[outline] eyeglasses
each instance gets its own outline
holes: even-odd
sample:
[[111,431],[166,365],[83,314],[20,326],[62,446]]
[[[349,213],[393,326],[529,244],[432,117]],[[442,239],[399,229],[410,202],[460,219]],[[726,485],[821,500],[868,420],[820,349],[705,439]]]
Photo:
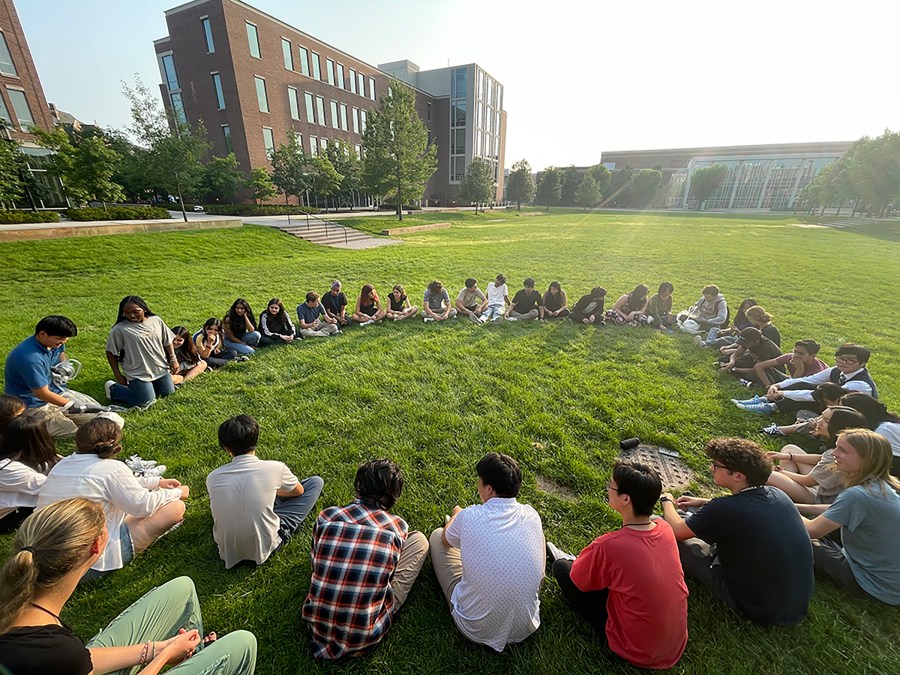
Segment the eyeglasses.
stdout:
[[721,469],[728,470],[728,467],[714,461],[710,463],[714,471],[717,469]]
[[854,363],[858,362],[858,358],[851,356],[836,355],[835,358],[836,362],[840,362],[848,364]]
[[617,492],[617,493],[621,493],[621,491],[610,482],[610,483],[607,484],[607,490],[611,490]]

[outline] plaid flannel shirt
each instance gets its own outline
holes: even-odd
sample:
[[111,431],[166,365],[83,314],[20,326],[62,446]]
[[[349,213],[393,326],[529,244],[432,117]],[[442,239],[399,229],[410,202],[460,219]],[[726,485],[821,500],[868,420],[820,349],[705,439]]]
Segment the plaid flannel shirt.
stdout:
[[319,514],[313,530],[312,571],[310,590],[302,610],[302,618],[309,623],[316,658],[335,659],[376,645],[390,627],[395,610],[393,593],[390,585],[408,530],[407,522],[379,507],[358,500],[345,507],[329,507]]

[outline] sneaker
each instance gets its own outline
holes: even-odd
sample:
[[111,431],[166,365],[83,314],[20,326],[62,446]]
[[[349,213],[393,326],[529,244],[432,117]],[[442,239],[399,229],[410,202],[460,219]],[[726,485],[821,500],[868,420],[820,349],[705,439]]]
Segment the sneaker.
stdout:
[[503,316],[501,314],[500,316],[496,316],[492,321],[492,323],[496,324],[501,322],[503,320]]
[[250,357],[247,355],[240,355],[233,359],[236,362],[246,362],[250,360]]
[[703,340],[699,335],[695,335],[693,338],[693,344],[698,347],[705,347],[705,344]]
[[517,319],[519,318],[510,316],[506,318],[508,319],[506,320],[510,321],[514,321],[512,322],[519,320]]
[[153,460],[144,460],[138,455],[133,455],[123,461],[127,467],[135,471],[145,471],[157,466],[157,462]]
[[483,324],[487,322],[488,322],[488,317],[485,315],[481,315],[477,317],[478,324],[479,323]]
[[470,314],[468,315],[467,315],[470,321],[477,324],[481,322],[480,317],[475,314]]
[[546,548],[548,557],[550,560],[551,564],[557,560],[563,559],[568,560],[575,560],[575,556],[560,549],[551,542],[546,540]]
[[769,425],[761,428],[759,432],[765,435],[775,437],[781,437],[786,435],[780,430],[778,423],[773,423]]
[[739,378],[739,383],[743,386],[749,389],[752,388],[754,383],[752,381],[742,378],[740,380]]
[[[423,320],[423,322],[428,323],[428,322],[432,322],[435,320],[431,317],[424,317]],[[364,323],[363,325],[365,325]]]
[[748,405],[760,403],[766,403],[768,402],[766,398],[760,395],[756,395],[751,398],[742,400],[736,399],[731,399],[732,403],[739,406],[742,405]]
[[373,320],[369,320],[360,324],[361,327],[366,327],[374,324],[376,322]]
[[751,412],[757,414],[771,414],[776,408],[775,404],[767,402],[762,403],[746,404],[738,402],[737,407],[747,412]]
[[332,336],[336,336],[344,334],[343,333],[343,331],[339,329],[333,333],[332,332]]
[[117,383],[113,380],[109,380],[104,383],[104,388],[106,396],[109,400],[113,400],[112,399],[111,391],[112,393],[112,387]]

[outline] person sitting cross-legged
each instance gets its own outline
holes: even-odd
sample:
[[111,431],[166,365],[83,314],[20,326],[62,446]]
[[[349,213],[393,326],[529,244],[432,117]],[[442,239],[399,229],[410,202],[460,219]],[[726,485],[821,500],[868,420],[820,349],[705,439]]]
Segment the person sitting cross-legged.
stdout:
[[240,415],[224,421],[218,429],[219,444],[232,458],[231,462],[214,470],[208,475],[206,482],[214,524],[213,537],[218,546],[219,554],[228,570],[244,560],[261,564],[293,537],[319,498],[324,484],[320,477],[313,476],[300,481],[283,462],[259,459],[256,454],[260,426],[250,415]]
[[[732,495],[710,499],[682,495],[677,501],[667,492],[660,498],[664,517],[674,530],[685,575],[698,581],[739,615],[764,625],[795,625],[806,617],[814,585],[811,548],[808,535],[796,507],[783,491],[764,485],[772,472],[772,465],[762,448],[748,440],[733,438],[717,438],[706,443],[705,452],[711,460],[715,484],[729,491]],[[684,520],[676,509],[700,508]]]
[[598,286],[591,289],[590,293],[583,295],[576,303],[573,307],[569,318],[575,323],[592,324],[599,326],[605,325],[604,314],[605,299],[607,292],[605,288]]
[[728,306],[724,296],[720,292],[718,287],[714,285],[708,285],[703,288],[700,299],[686,311],[679,313],[677,317],[679,329],[687,333],[697,336],[706,335],[706,340],[714,340],[719,330],[727,326],[729,314]]
[[[757,362],[754,366],[754,373],[761,384],[768,388],[775,382],[782,381],[788,377],[797,378],[807,377],[826,369],[827,365],[817,357],[820,347],[814,340],[805,339],[795,342],[793,352],[770,359]],[[779,366],[788,368],[787,374],[778,369]]]
[[574,559],[548,542],[547,546],[552,562],[552,571],[568,604],[603,638],[614,653],[640,668],[668,669],[678,662],[687,644],[687,591],[675,538],[671,528],[663,519],[650,519],[662,489],[660,476],[653,468],[636,462],[616,462],[607,490],[609,505],[622,516],[622,528],[597,538]]
[[507,319],[512,321],[519,320],[524,321],[539,320],[543,320],[544,316],[544,308],[542,296],[535,289],[535,283],[534,279],[529,277],[524,280],[522,289],[517,292],[513,298],[512,302],[506,311],[505,315]]
[[338,280],[334,280],[329,291],[322,296],[321,301],[328,317],[336,320],[338,326],[342,328],[349,326],[351,322],[346,313],[346,308],[348,303],[345,295],[342,291],[342,283]]
[[[721,356],[719,360],[722,363],[720,373],[728,373],[736,377],[742,378],[744,383],[753,383],[756,378],[755,366],[758,362],[773,360],[782,354],[777,345],[762,334],[760,330],[754,327],[750,327],[742,330],[737,343],[737,348],[727,356]],[[783,373],[784,365],[775,365],[770,370]]]
[[464,288],[458,293],[455,303],[458,314],[467,316],[469,320],[475,323],[482,323],[487,320],[484,314],[488,307],[488,300],[484,293],[477,287],[477,281],[473,276],[466,279]]
[[428,554],[428,543],[423,533],[410,530],[406,521],[390,512],[403,490],[403,475],[398,466],[390,459],[375,459],[360,466],[355,477],[356,500],[344,507],[332,506],[321,511],[313,528],[312,573],[309,592],[302,607],[302,618],[308,624],[312,639],[314,658],[336,659],[352,655],[362,655],[377,646],[387,633],[395,616],[407,598]]
[[440,280],[434,280],[428,284],[424,293],[423,300],[423,322],[440,321],[457,318],[457,310],[452,307],[448,291]]
[[341,334],[338,324],[337,319],[331,317],[327,314],[320,301],[319,294],[313,290],[306,293],[306,301],[297,307],[297,312],[300,334],[303,338],[326,337]]
[[456,505],[446,526],[435,530],[430,537],[430,547],[435,574],[451,609],[451,614],[457,628],[467,639],[500,652],[509,644],[522,642],[540,626],[538,594],[546,563],[545,545],[540,517],[533,507],[516,501],[522,481],[521,471],[514,458],[491,451],[477,463],[477,490],[482,503],[464,508]]

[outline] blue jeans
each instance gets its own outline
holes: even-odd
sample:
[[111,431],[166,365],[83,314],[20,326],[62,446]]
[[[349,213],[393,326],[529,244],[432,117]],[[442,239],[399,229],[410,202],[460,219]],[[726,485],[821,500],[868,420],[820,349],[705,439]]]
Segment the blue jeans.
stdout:
[[283,544],[288,542],[300,527],[314,506],[323,489],[324,481],[320,476],[313,476],[300,481],[304,491],[302,495],[290,498],[276,497],[274,507],[274,512],[280,519],[279,534]]
[[130,406],[143,406],[152,402],[158,397],[164,397],[174,393],[175,389],[170,373],[166,373],[162,377],[150,382],[138,380],[130,380],[126,386],[118,383],[113,384],[110,391],[110,398]]
[[244,335],[240,342],[233,342],[226,338],[223,340],[226,348],[234,351],[241,355],[251,355],[255,352],[254,348],[258,346],[262,335],[257,331],[253,331]]

